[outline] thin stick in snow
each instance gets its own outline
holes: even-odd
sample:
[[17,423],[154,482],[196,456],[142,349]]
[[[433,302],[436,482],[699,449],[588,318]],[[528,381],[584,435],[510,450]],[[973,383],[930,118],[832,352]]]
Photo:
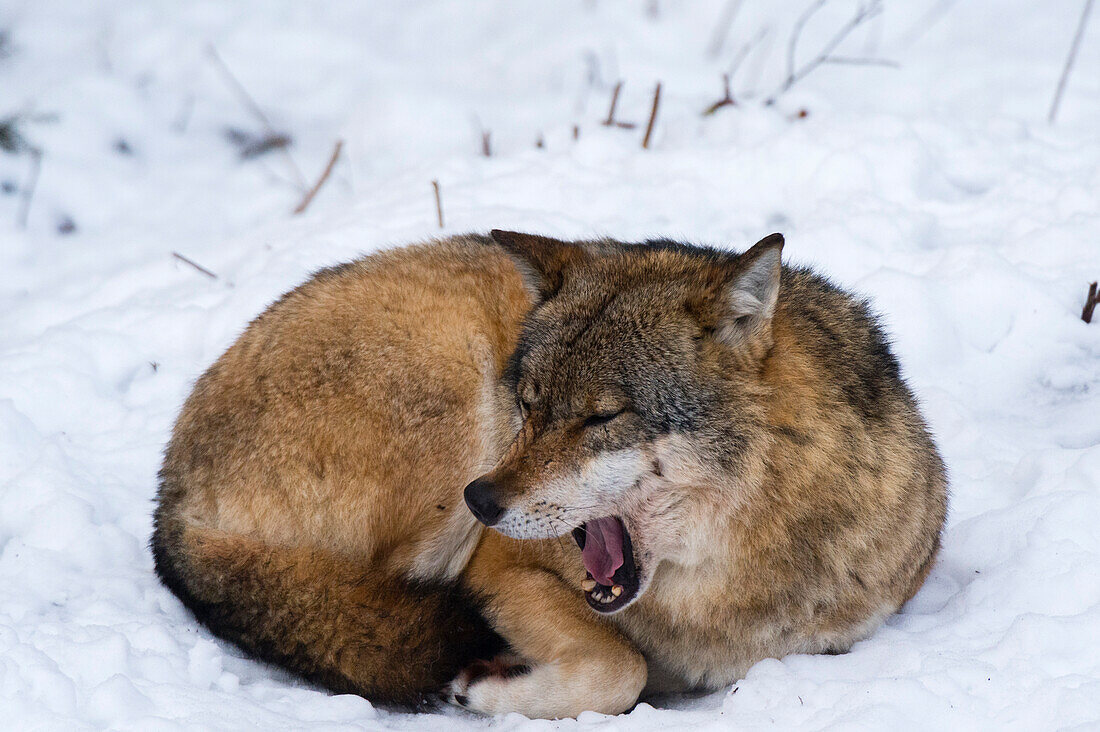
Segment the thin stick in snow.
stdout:
[[735,57],[728,73],[723,75],[724,96],[706,108],[703,112],[703,117],[712,115],[725,106],[737,106],[731,91],[731,80],[754,48],[766,37],[770,30],[768,27],[764,27],[751,39],[742,46]]
[[486,157],[491,157],[491,131],[486,130],[481,133],[482,149],[482,154]]
[[212,279],[217,280],[218,276],[214,273],[190,259],[177,252],[173,251],[172,256],[178,260],[187,264],[199,272]]
[[441,201],[441,194],[438,180],[433,180],[431,183],[433,188],[437,213],[438,223],[440,229],[444,228],[444,222],[443,211]]
[[22,205],[21,203],[17,221],[20,229],[25,229],[28,221],[30,207],[33,199],[39,175],[43,153],[38,148],[31,148],[30,152],[32,160],[31,164],[31,168],[27,183],[23,188]]
[[620,93],[623,85],[623,81],[618,81],[615,86],[612,93],[608,115],[606,120],[602,124],[605,126],[611,126],[615,124],[615,113]]
[[1083,321],[1087,324],[1091,323],[1092,318],[1095,308],[1100,301],[1100,293],[1098,293],[1098,282],[1093,282],[1090,286],[1083,311],[1081,317]]
[[605,126],[612,126],[627,129],[633,129],[636,125],[630,122],[623,122],[615,119],[615,115],[619,98],[624,82],[620,81],[614,86],[607,119],[602,124]]
[[658,111],[661,87],[661,83],[657,82],[655,89],[651,111],[647,125],[645,135],[642,144],[643,149],[648,149]]
[[1048,123],[1053,124],[1055,120],[1064,90],[1074,63],[1092,8],[1093,0],[1085,0],[1082,12],[1071,47],[1066,59],[1052,102],[1048,115]]
[[735,106],[736,103],[733,98],[730,87],[730,76],[727,74],[723,74],[722,79],[723,79],[724,95],[720,99],[709,106],[703,112],[703,116],[708,116],[712,115],[725,106]]
[[320,177],[314,185],[306,194],[300,203],[293,211],[295,215],[303,213],[310,204],[321,187],[328,179],[341,153],[343,144],[343,140],[338,140],[335,144],[330,158]]

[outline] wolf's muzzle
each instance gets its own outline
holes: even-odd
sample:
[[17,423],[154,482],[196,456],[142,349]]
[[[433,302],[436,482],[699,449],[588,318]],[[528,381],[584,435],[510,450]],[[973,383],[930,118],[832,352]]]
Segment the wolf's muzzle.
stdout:
[[484,478],[479,478],[468,484],[464,491],[465,501],[472,513],[480,522],[489,527],[493,526],[498,523],[505,510],[495,499],[496,485],[492,481]]

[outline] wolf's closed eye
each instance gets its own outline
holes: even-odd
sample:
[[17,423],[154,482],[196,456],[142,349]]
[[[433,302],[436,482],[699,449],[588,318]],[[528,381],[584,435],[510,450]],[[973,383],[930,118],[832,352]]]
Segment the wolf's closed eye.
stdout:
[[607,423],[625,412],[625,410],[619,410],[619,411],[593,415],[586,419],[583,426],[586,428],[602,425]]

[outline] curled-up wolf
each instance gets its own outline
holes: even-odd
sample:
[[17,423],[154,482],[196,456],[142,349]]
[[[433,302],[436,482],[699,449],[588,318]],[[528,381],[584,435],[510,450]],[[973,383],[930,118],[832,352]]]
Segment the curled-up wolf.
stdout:
[[885,340],[867,306],[810,271],[781,266],[782,236],[772,234],[741,255],[662,240],[633,245],[609,240],[571,242],[496,230],[389,251],[323,271],[269,307],[198,381],[179,417],[162,468],[152,547],[159,577],[215,635],[333,690],[357,693],[382,704],[418,705],[443,697],[475,711],[551,718],[629,710],[641,694],[729,686],[760,659],[794,653],[839,653],[866,636],[919,589],[936,557],[946,504],[945,469]]

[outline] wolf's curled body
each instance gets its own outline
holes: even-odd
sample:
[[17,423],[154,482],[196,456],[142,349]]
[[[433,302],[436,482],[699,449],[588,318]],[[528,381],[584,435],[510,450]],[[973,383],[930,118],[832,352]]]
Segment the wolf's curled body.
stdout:
[[944,468],[881,332],[865,305],[809,271],[780,266],[781,237],[774,234],[740,255],[673,243],[567,242],[495,230],[381,253],[321,272],[268,308],[200,379],[183,409],[166,452],[152,542],[158,575],[216,635],[334,690],[358,693],[380,703],[417,704],[441,694],[475,711],[549,717],[627,710],[643,693],[719,687],[736,681],[756,660],[793,653],[842,652],[870,633],[919,589],[936,556],[947,501]]

